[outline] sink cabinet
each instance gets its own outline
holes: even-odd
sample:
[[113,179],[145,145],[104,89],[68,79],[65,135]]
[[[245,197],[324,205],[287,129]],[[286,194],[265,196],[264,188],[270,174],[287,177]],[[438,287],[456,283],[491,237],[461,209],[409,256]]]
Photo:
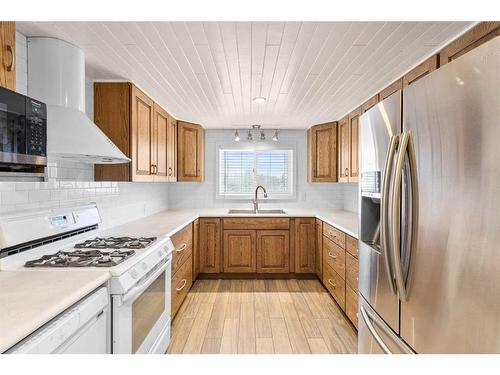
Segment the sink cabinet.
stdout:
[[256,272],[256,230],[224,230],[223,239],[223,272],[228,273],[252,273]]
[[290,273],[290,236],[288,230],[261,230],[257,232],[257,255],[256,259],[257,263],[257,273]]

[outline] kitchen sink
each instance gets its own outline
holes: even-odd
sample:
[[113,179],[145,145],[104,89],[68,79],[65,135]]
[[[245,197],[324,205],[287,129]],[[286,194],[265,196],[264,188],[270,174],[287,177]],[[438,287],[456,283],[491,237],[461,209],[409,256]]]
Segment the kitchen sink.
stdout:
[[279,209],[264,209],[260,210],[260,208],[256,213],[254,210],[248,209],[230,209],[227,214],[249,214],[253,215],[264,214],[286,214],[285,210]]

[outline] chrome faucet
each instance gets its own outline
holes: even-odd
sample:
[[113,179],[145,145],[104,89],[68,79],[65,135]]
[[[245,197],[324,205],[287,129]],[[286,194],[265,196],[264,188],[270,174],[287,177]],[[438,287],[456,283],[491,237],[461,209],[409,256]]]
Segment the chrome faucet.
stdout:
[[258,191],[260,187],[263,190],[264,194],[264,198],[267,198],[267,194],[266,189],[262,186],[260,185],[256,187],[255,192],[254,200],[253,201],[254,213],[257,213],[258,211]]

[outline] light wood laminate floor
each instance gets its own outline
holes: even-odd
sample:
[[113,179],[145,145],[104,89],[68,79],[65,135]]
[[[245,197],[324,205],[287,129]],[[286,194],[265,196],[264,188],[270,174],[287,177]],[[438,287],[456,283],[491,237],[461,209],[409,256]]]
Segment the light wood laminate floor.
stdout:
[[195,354],[200,353],[247,354],[251,353],[264,354],[310,354],[356,353],[357,343],[356,331],[347,320],[338,306],[327,291],[318,280],[197,280],[185,300],[172,324],[172,337],[168,352],[172,354]]

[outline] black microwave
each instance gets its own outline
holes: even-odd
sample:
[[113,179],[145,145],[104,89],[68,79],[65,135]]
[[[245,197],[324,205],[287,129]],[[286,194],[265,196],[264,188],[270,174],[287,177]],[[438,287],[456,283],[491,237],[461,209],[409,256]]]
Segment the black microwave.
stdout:
[[47,113],[46,104],[13,91],[0,87],[0,169],[20,169],[37,166],[46,166],[47,162]]

